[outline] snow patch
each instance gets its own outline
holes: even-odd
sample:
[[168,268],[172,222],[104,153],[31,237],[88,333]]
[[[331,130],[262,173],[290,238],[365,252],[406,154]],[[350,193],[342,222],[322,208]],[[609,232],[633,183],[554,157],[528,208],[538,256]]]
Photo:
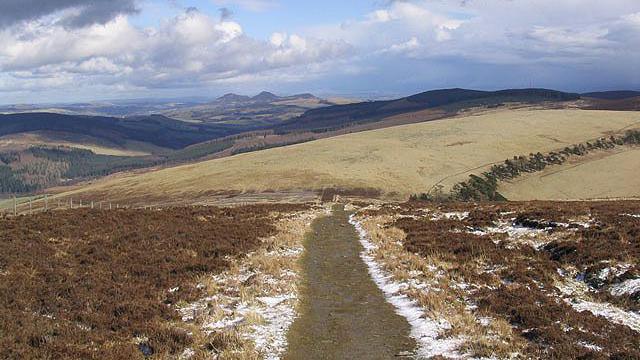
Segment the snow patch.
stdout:
[[450,219],[459,220],[463,220],[469,217],[469,212],[446,212],[444,213],[436,213],[432,215],[431,220],[438,220],[445,219],[452,220]]
[[618,264],[614,266],[608,267],[601,270],[600,271],[597,276],[600,280],[606,281],[610,279],[618,277],[622,275],[629,270],[633,266],[630,264],[624,263],[622,264]]
[[597,316],[605,317],[609,321],[618,324],[626,326],[637,332],[640,332],[640,314],[630,311],[626,311],[607,303],[600,303],[578,299],[565,299],[565,301],[578,311],[588,311]]
[[378,247],[368,240],[368,235],[360,223],[351,215],[348,222],[356,228],[361,243],[365,250],[361,253],[361,257],[367,266],[370,274],[376,284],[383,292],[388,302],[395,306],[397,313],[407,319],[411,327],[410,336],[415,339],[419,347],[416,355],[420,358],[428,358],[436,356],[452,357],[456,358],[460,357],[457,351],[463,340],[457,338],[439,338],[443,332],[452,327],[445,319],[434,320],[427,317],[423,309],[418,303],[402,293],[410,284],[394,282],[391,275],[387,274],[373,258],[372,253]]
[[[218,331],[229,330],[253,344],[252,348],[264,359],[277,360],[286,350],[287,344],[286,333],[296,317],[297,291],[296,285],[299,275],[294,269],[287,266],[282,267],[278,273],[262,272],[254,262],[256,258],[266,262],[287,259],[286,264],[293,263],[300,258],[304,250],[301,244],[302,234],[299,234],[300,242],[293,245],[277,244],[271,252],[264,249],[248,254],[239,259],[228,258],[235,266],[224,272],[210,277],[213,295],[201,299],[177,309],[181,314],[183,321],[188,322],[198,319],[205,321],[202,330],[207,333]],[[311,214],[302,214],[296,218],[302,224],[315,217]],[[199,289],[207,287],[203,284],[198,284]],[[246,295],[255,293],[255,297]],[[315,215],[321,215],[319,210]],[[244,348],[237,351],[249,350]],[[243,288],[249,292],[242,292]]]
[[603,350],[602,347],[598,346],[594,344],[586,343],[588,342],[579,341],[578,344],[579,345],[585,348],[590,350],[599,352]]
[[611,295],[616,296],[633,295],[640,292],[640,279],[630,279],[620,283],[612,286],[610,290]]
[[287,331],[295,319],[296,315],[292,300],[296,297],[291,294],[286,296],[281,296],[270,298],[262,298],[258,300],[267,306],[251,309],[257,313],[264,319],[264,323],[258,324],[252,326],[253,332],[251,336],[255,343],[256,349],[260,350],[265,356],[264,358],[268,360],[277,360],[287,347],[287,341],[286,337]]
[[564,283],[556,284],[556,287],[566,296],[563,300],[579,312],[588,311],[597,316],[601,316],[614,323],[626,326],[637,332],[640,332],[640,314],[632,311],[626,311],[608,303],[603,303],[591,301],[582,298],[589,290],[586,284],[572,279],[565,279]]

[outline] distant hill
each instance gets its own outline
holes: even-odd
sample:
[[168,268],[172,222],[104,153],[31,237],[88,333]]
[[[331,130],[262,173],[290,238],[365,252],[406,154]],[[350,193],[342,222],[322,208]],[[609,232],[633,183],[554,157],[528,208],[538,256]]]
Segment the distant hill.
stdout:
[[238,95],[236,94],[230,93],[222,96],[213,101],[213,103],[220,103],[224,104],[235,103],[240,103],[249,101],[252,99],[248,96]]
[[261,102],[272,102],[276,101],[280,99],[280,97],[270,92],[264,91],[259,94],[250,99],[250,100]]
[[312,100],[321,101],[323,100],[309,93],[286,96],[279,96],[273,93],[267,91],[263,91],[253,97],[231,93],[226,94],[214,100],[211,104],[242,105],[249,106],[258,103],[262,104],[267,103],[275,103],[284,101],[307,100]]
[[117,144],[122,144],[128,140],[144,142],[165,148],[174,149],[180,149],[187,146],[245,131],[248,128],[230,125],[208,125],[187,123],[171,119],[162,115],[140,116],[125,118],[119,118],[95,116],[69,115],[50,113],[20,113],[14,114],[0,115],[0,136],[37,131],[51,131],[90,136]]
[[72,115],[109,116],[121,117],[137,115],[146,115],[157,114],[170,109],[175,109],[194,106],[206,102],[206,99],[194,98],[184,98],[182,99],[138,99],[122,100],[90,102],[86,103],[46,104],[42,104],[6,105],[0,106],[0,113],[8,114],[13,113],[23,113],[42,112],[66,114]]
[[279,96],[270,92],[264,91],[252,97],[230,93],[220,97],[208,103],[166,110],[161,113],[166,116],[187,122],[194,122],[210,124],[231,124],[266,128],[283,122],[301,115],[308,110],[327,106],[332,104],[311,94],[303,94],[287,96]]
[[[100,177],[116,172],[160,165],[181,163],[222,151],[232,146],[234,142],[218,138],[244,132],[253,128],[234,125],[212,125],[188,123],[171,119],[160,115],[121,118],[43,113],[20,113],[0,116],[0,193],[22,193],[36,191],[43,188],[81,179]],[[136,148],[152,150],[149,152],[135,151]]]
[[623,90],[621,91],[612,91],[596,92],[584,93],[580,96],[585,97],[606,100],[620,100],[637,97],[640,97],[640,91],[633,91]]
[[326,131],[358,124],[378,121],[384,118],[400,114],[441,107],[448,112],[455,112],[461,109],[476,106],[497,106],[508,102],[531,103],[572,101],[580,99],[580,95],[545,89],[513,89],[497,91],[481,91],[455,88],[429,91],[396,100],[366,102],[332,106],[308,111],[299,117],[289,120],[275,127],[275,131],[283,133],[297,131]]

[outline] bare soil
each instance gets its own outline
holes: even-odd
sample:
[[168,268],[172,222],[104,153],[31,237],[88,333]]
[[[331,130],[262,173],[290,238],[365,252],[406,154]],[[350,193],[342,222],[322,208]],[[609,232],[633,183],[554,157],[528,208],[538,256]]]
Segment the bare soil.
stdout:
[[341,208],[335,207],[332,215],[318,219],[312,225],[313,231],[306,240],[306,251],[302,261],[306,279],[301,292],[302,297],[299,317],[292,326],[288,335],[289,347],[285,359],[388,359],[409,354],[416,348],[415,341],[409,337],[410,326],[405,319],[395,313],[393,306],[386,301],[382,292],[371,279],[366,264],[360,259],[360,254],[363,250],[354,227],[348,223],[348,214]]

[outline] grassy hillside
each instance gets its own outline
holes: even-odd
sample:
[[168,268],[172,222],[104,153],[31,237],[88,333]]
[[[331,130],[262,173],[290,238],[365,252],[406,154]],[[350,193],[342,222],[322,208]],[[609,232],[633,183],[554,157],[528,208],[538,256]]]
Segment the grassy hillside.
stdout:
[[310,110],[299,117],[288,121],[274,128],[276,132],[284,133],[304,130],[321,132],[364,123],[375,122],[387,117],[434,108],[442,108],[448,112],[454,113],[462,109],[479,106],[496,107],[508,102],[531,103],[572,101],[580,99],[579,95],[544,89],[515,89],[496,91],[482,91],[462,89],[443,89],[425,92],[397,100],[364,102]]
[[552,200],[563,200],[580,198],[589,199],[622,198],[640,198],[640,148],[628,148],[623,151],[611,151],[574,162],[556,166],[534,174],[526,175],[511,182],[501,183],[500,192],[511,200],[525,200],[529,199]]
[[75,190],[65,195],[119,198],[124,201],[137,201],[177,199],[195,199],[217,191],[247,191],[320,189],[328,187],[361,188],[379,188],[388,196],[406,197],[410,194],[424,191],[439,183],[447,187],[467,178],[469,173],[477,173],[495,163],[518,154],[552,151],[569,145],[596,138],[630,127],[640,127],[640,113],[572,110],[499,110],[477,115],[370,131],[257,152],[135,175],[119,175]]

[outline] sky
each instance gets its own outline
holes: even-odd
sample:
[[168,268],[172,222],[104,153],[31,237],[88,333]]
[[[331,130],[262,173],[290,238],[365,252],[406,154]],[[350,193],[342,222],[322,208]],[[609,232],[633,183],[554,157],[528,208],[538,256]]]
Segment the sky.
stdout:
[[640,0],[327,0],[319,1],[261,0],[0,0],[0,104],[74,102],[108,99],[145,98],[215,97],[230,92],[252,95],[264,90],[284,94],[310,92],[324,96],[379,98],[407,95],[432,89],[458,87],[489,90],[507,88],[541,87],[580,92],[619,89],[640,90]]

